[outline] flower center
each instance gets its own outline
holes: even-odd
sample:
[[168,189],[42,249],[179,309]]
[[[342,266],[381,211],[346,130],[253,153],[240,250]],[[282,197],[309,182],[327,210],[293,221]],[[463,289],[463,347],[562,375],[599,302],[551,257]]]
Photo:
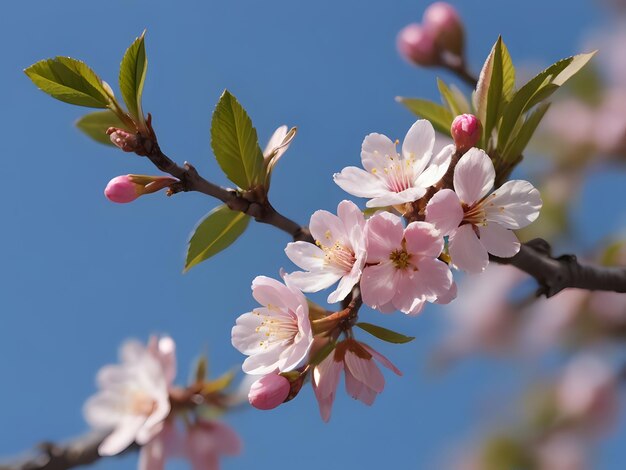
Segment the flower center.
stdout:
[[411,255],[404,249],[399,249],[393,251],[390,255],[389,259],[391,260],[395,268],[399,270],[404,270],[409,267],[411,259]]
[[388,189],[391,191],[398,193],[410,188],[413,187],[413,171],[412,160],[395,159],[391,158],[390,159],[391,164],[383,169]]
[[[298,323],[294,321],[295,315],[290,315],[280,312],[278,315],[274,314],[270,315],[265,309],[258,309],[252,312],[260,318],[260,324],[255,328],[255,332],[263,338],[258,345],[266,349],[276,342],[280,342],[287,341],[291,342],[299,332]],[[268,304],[267,310],[277,309]]]
[[324,252],[324,260],[325,264],[335,267],[341,272],[348,273],[351,271],[356,259],[352,250],[347,248],[337,241],[331,246],[322,245],[318,240],[316,243]]
[[489,202],[489,200],[493,198],[496,194],[492,194],[481,200],[477,202],[470,206],[464,204],[462,205],[464,213],[462,224],[471,224],[474,226],[487,226],[487,221],[485,207]]
[[156,401],[146,393],[140,390],[135,390],[132,394],[129,408],[131,413],[137,415],[147,416],[151,415],[154,411],[156,407]]

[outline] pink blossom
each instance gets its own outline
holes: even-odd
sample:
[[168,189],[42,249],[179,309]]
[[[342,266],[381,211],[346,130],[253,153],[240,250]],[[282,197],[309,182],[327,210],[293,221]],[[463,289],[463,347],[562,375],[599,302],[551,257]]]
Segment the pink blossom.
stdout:
[[291,142],[295,136],[297,130],[295,127],[289,130],[287,126],[283,125],[276,129],[276,130],[271,137],[263,153],[264,157],[264,163],[266,171],[266,183],[268,183],[273,169],[279,160],[289,147]]
[[385,313],[389,313],[396,309],[408,314],[417,314],[422,310],[425,301],[433,302],[451,301],[450,291],[455,288],[450,270],[445,263],[437,259],[443,248],[443,239],[441,234],[432,224],[425,222],[412,222],[404,229],[400,217],[387,212],[379,212],[368,220],[366,231],[368,246],[367,265],[364,269],[360,286],[364,303]]
[[178,179],[166,176],[131,175],[123,175],[113,178],[107,185],[104,191],[105,196],[112,202],[121,203],[128,203],[133,201],[142,195],[156,192],[169,186],[179,181]]
[[432,124],[425,120],[419,120],[409,129],[402,146],[402,153],[397,153],[396,144],[384,135],[373,133],[365,137],[362,146],[361,158],[364,169],[349,166],[333,176],[335,181],[345,191],[358,197],[373,198],[365,204],[369,207],[382,207],[412,202],[420,198],[426,193],[426,189],[439,181],[446,172],[455,149],[452,145],[446,147],[436,156],[432,158],[435,134]]
[[242,365],[243,371],[249,374],[262,375],[278,371],[285,372],[299,367],[307,357],[313,341],[313,336],[308,315],[308,303],[302,292],[294,287],[264,276],[257,276],[252,283],[253,296],[263,307],[241,315],[233,328],[231,337],[233,346],[242,353],[249,356]]
[[197,419],[194,423],[188,424],[182,429],[172,420],[168,420],[160,433],[146,445],[141,448],[139,462],[139,470],[163,470],[167,459],[184,459],[188,460],[193,470],[219,470],[219,458],[223,455],[235,455],[241,453],[241,442],[236,433],[228,426],[220,422]]
[[435,38],[432,32],[418,24],[413,23],[406,26],[398,33],[396,42],[397,48],[400,54],[407,62],[422,66],[429,66],[438,64],[440,60],[439,52],[435,44]]
[[325,422],[329,421],[333,404],[342,369],[345,374],[346,391],[351,397],[360,401],[369,406],[372,405],[377,395],[383,391],[385,382],[383,375],[373,359],[377,360],[384,366],[400,376],[403,375],[388,359],[365,344],[352,339],[347,339],[337,345],[334,351],[319,364],[315,367],[312,377],[312,383],[315,395],[318,401],[322,418]]
[[557,389],[557,400],[558,408],[565,417],[579,420],[586,428],[596,430],[604,428],[614,420],[618,406],[618,385],[614,371],[606,362],[598,357],[590,355],[584,355],[571,362],[565,370]]
[[480,149],[472,148],[461,158],[454,171],[454,190],[444,189],[437,192],[429,202],[426,209],[426,220],[434,224],[445,235],[449,235],[449,252],[453,265],[462,270],[473,273],[483,271],[489,262],[488,253],[501,257],[512,257],[520,250],[520,244],[512,229],[519,229],[528,225],[538,217],[542,202],[538,191],[528,181],[516,180],[508,181],[497,190],[488,195],[496,177],[494,167],[488,155]]
[[458,56],[462,54],[464,46],[464,34],[463,25],[458,13],[454,7],[450,4],[445,2],[435,2],[426,9],[423,16],[423,22],[424,26],[433,36],[438,48],[444,51],[448,51]]
[[588,442],[580,436],[574,433],[566,431],[561,431],[550,436],[539,444],[535,452],[537,459],[537,470],[587,470],[591,468],[589,465],[589,455],[590,451]]
[[282,375],[271,373],[262,377],[252,384],[248,396],[249,401],[252,406],[258,409],[263,410],[273,409],[283,403],[289,394],[291,388],[289,381]]
[[453,121],[451,127],[451,133],[458,151],[464,152],[475,146],[480,139],[482,132],[482,125],[476,116],[469,114],[463,114],[456,117]]
[[316,292],[330,286],[339,280],[338,288],[328,296],[328,302],[333,303],[343,300],[350,292],[360,279],[366,256],[366,247],[364,234],[365,220],[362,213],[354,203],[344,200],[339,205],[337,210],[338,216],[322,210],[317,211],[312,215],[309,227],[312,235],[315,239],[315,244],[300,241],[287,244],[285,251],[288,257],[297,265],[307,272],[294,272],[286,277],[292,285],[306,292]]
[[86,402],[84,408],[85,419],[93,427],[98,429],[113,430],[98,448],[99,454],[105,456],[118,454],[134,442],[140,445],[145,444],[161,431],[163,422],[170,412],[170,406],[168,390],[174,378],[175,370],[175,346],[171,338],[161,338],[160,340],[152,339],[149,349],[135,341],[126,342],[120,350],[121,364],[106,366],[99,371],[97,380],[100,391]]

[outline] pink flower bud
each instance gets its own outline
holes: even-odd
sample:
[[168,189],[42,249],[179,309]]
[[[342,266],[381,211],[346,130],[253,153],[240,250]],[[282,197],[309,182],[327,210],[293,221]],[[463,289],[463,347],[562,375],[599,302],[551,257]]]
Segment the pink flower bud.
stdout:
[[456,117],[453,121],[451,127],[451,134],[458,151],[464,152],[475,146],[481,137],[482,129],[481,123],[476,116],[469,114],[464,114]]
[[128,203],[133,201],[141,195],[142,186],[139,185],[133,182],[131,175],[123,175],[114,178],[108,183],[104,191],[105,196],[112,202],[121,203]]
[[110,127],[106,132],[109,136],[112,143],[125,152],[135,152],[139,147],[139,140],[136,134],[129,132],[125,130],[113,127]]
[[398,34],[397,39],[397,48],[401,56],[410,63],[422,66],[430,66],[439,64],[439,55],[433,34],[427,29],[415,23],[412,23],[403,28]]
[[136,175],[124,175],[113,178],[108,184],[104,192],[106,197],[113,202],[120,203],[127,203],[133,201],[143,194],[150,194],[170,186],[179,181],[175,178],[167,176],[158,176]]
[[260,410],[269,410],[275,408],[284,402],[290,391],[290,383],[286,378],[278,374],[273,373],[264,376],[252,384],[248,397],[251,405]]
[[430,5],[424,13],[423,18],[424,27],[430,31],[436,45],[439,50],[450,52],[458,56],[462,55],[464,47],[464,32],[462,22],[455,8],[451,5],[445,2],[437,2]]

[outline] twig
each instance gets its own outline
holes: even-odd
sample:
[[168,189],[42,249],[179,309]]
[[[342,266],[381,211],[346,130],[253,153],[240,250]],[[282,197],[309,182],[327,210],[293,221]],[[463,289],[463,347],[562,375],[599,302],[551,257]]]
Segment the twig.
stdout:
[[553,296],[567,288],[578,288],[588,290],[598,290],[626,293],[626,268],[620,267],[609,267],[586,265],[580,264],[574,255],[564,255],[554,258],[551,253],[551,247],[544,239],[536,238],[522,245],[518,254],[511,258],[490,257],[494,261],[501,264],[509,264],[525,272],[535,278],[539,284],[537,295]]

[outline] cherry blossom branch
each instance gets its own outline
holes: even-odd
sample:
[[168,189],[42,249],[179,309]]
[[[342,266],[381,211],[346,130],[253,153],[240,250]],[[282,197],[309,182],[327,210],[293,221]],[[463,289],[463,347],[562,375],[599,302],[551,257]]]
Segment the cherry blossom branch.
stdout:
[[158,169],[171,175],[180,180],[170,187],[169,195],[181,192],[199,192],[215,198],[226,204],[230,209],[239,211],[253,217],[256,221],[274,226],[287,233],[296,241],[305,241],[314,242],[307,228],[300,225],[280,213],[271,205],[264,191],[245,191],[241,193],[235,190],[221,187],[207,180],[199,174],[195,167],[187,162],[181,167],[162,152],[159,146],[149,118],[147,123],[151,134],[149,138],[138,136],[140,140],[137,146],[133,149],[138,155],[147,157]]
[[478,83],[478,78],[473,75],[468,69],[465,60],[461,57],[451,54],[442,54],[441,60],[442,60],[441,66],[452,72],[456,75],[473,89],[475,89]]
[[[48,442],[44,442],[38,445],[36,450],[32,454],[16,460],[10,463],[0,464],[0,470],[65,470],[84,465],[92,464],[101,458],[97,449],[110,432],[91,432],[63,444],[56,444]],[[137,445],[132,445],[122,453],[138,449]]]
[[604,267],[580,264],[575,255],[562,255],[556,258],[552,256],[551,247],[544,239],[536,238],[522,245],[518,254],[511,258],[500,258],[492,256],[491,260],[501,264],[508,264],[514,266],[535,278],[539,284],[538,296],[543,295],[547,297],[552,297],[564,289],[569,288],[577,288],[591,290],[611,291],[621,293],[626,293],[626,268],[620,267]]

